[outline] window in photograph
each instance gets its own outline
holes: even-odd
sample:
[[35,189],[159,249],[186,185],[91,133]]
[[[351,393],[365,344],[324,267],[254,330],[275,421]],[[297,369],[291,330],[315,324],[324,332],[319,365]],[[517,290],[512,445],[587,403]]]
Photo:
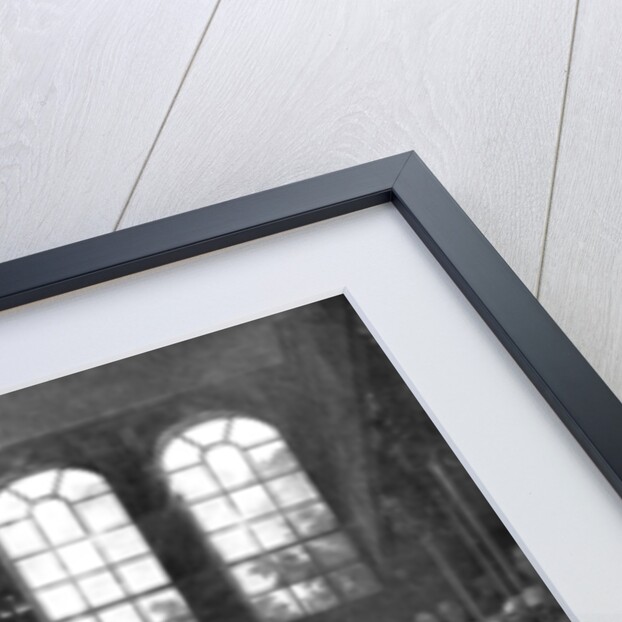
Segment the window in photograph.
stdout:
[[232,417],[213,420],[188,428],[168,443],[162,454],[161,461],[171,487],[185,502],[210,544],[227,566],[236,584],[263,620],[290,620],[317,613],[377,591],[378,584],[370,568],[362,561],[352,541],[340,527],[334,515],[275,428],[258,420],[242,417]]
[[66,468],[48,470],[16,481],[0,492],[0,543],[5,557],[30,595],[36,610],[49,622],[59,622],[71,619],[82,622],[187,622],[193,619],[182,597],[175,588],[112,490],[101,476],[85,470]]

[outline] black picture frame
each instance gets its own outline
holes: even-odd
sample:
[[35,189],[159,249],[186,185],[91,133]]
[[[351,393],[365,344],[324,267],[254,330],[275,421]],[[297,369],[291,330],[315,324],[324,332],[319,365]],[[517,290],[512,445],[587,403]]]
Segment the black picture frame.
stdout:
[[622,404],[422,161],[412,151],[89,239],[0,264],[0,310],[5,310],[123,276],[391,201],[416,233],[621,497],[622,491]]

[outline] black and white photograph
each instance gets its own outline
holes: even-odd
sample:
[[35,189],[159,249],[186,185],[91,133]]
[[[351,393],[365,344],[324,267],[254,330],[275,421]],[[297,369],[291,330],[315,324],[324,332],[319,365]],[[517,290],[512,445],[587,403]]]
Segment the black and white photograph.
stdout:
[[8,622],[281,622],[296,620],[328,622],[564,622],[568,620],[545,585],[344,296],[332,298],[0,396],[1,425],[0,436],[0,620]]

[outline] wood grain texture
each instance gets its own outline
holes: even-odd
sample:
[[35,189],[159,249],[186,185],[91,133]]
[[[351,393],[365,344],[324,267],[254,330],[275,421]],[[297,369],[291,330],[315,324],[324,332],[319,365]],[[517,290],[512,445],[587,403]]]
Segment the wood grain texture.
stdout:
[[185,0],[180,3],[163,0],[129,0],[121,2],[93,0],[53,0],[47,1],[7,0],[0,3],[0,261],[27,254],[112,230],[119,216],[211,14],[216,0]]
[[622,28],[622,5],[614,0],[603,0],[599,2],[581,2],[569,82],[565,117],[542,276],[541,302],[618,396],[622,399],[622,126],[619,119],[622,106],[622,48],[619,41]]
[[573,0],[530,1],[374,0],[261,1],[223,0],[121,223],[124,227],[414,148],[530,287],[536,283],[574,12]]

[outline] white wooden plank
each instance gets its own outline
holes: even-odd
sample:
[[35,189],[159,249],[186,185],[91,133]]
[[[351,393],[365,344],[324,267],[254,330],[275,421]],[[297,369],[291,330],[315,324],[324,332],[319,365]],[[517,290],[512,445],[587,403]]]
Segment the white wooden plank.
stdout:
[[531,288],[536,282],[574,12],[574,0],[530,1],[374,0],[288,0],[223,0],[121,223],[127,226],[414,148],[423,158]]
[[598,2],[581,2],[579,11],[566,108],[542,279],[541,298],[544,305],[618,396],[622,398],[622,126],[619,119],[622,106],[622,48],[619,41],[622,28],[622,5],[615,0],[603,0]]
[[112,230],[118,218],[214,8],[215,0],[185,0],[176,3],[165,0],[126,0],[122,2],[93,0],[57,0],[53,1],[9,0],[0,3],[0,261]]

